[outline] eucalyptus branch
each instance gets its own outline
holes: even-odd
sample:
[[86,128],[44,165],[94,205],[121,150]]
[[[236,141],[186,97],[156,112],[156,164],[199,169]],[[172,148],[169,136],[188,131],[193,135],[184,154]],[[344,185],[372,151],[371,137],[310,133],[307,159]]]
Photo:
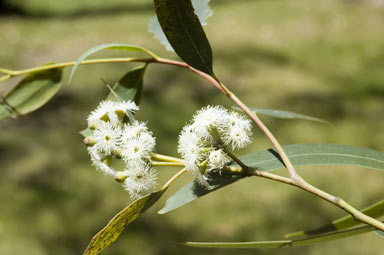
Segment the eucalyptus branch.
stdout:
[[153,166],[180,166],[184,167],[186,165],[182,162],[164,162],[152,161],[151,164]]
[[224,145],[222,148],[224,152],[238,164],[239,164],[240,167],[241,165],[241,170],[238,172],[241,172],[247,174],[248,170],[248,166],[247,166],[236,156],[227,148]]
[[[334,196],[322,190],[321,190],[306,182],[297,182],[289,178],[263,171],[248,167],[247,170],[249,175],[257,176],[282,183],[297,187],[314,195],[320,198],[337,206],[349,214],[353,216],[354,219],[361,222],[374,227],[380,230],[384,231],[384,223],[365,214],[361,212],[352,206],[342,199]],[[241,172],[243,168],[231,166],[223,169],[224,170],[235,172]]]
[[[34,73],[52,69],[59,68],[63,68],[65,67],[72,66],[77,62],[75,61],[68,61],[70,62],[65,62],[53,64],[49,64],[36,67],[19,70],[11,70],[0,68],[0,72],[7,74],[7,75],[0,77],[0,82],[3,81],[7,80],[15,76],[17,76]],[[80,63],[82,65],[90,64],[113,63],[121,63],[140,62],[147,63],[156,62],[156,60],[152,58],[98,58],[100,59],[95,59],[85,60]]]
[[165,190],[166,189],[178,178],[182,175],[188,171],[186,170],[188,169],[184,168],[181,170],[169,179],[166,184],[164,184],[161,190]]
[[[150,63],[157,63],[173,65],[189,69],[207,81],[218,89],[243,110],[250,118],[264,133],[276,149],[289,172],[291,178],[288,178],[253,169],[247,168],[248,173],[257,176],[292,185],[309,192],[327,201],[336,205],[353,216],[357,220],[377,228],[384,231],[384,224],[362,213],[340,198],[331,195],[319,189],[308,183],[301,177],[297,173],[284,150],[271,132],[258,117],[255,113],[250,110],[239,98],[214,77],[196,69],[183,62],[176,61],[162,58],[155,59],[151,58],[105,58],[101,59],[82,60],[81,64],[117,63],[139,62]],[[71,61],[55,64],[47,65],[26,69],[16,71],[4,69],[0,69],[0,72],[7,74],[0,77],[0,81],[4,81],[16,76],[33,73],[56,68],[61,68],[74,65],[76,61]],[[183,164],[183,160],[158,154],[151,154],[153,159],[171,162],[179,166]],[[183,170],[182,174],[187,170]],[[161,162],[157,162],[159,165]]]
[[167,64],[174,65],[190,69],[192,71],[200,76],[206,80],[211,84],[217,88],[223,93],[232,101],[242,109],[256,125],[260,128],[276,149],[278,152],[288,170],[290,175],[293,180],[298,182],[302,182],[303,180],[297,173],[295,169],[289,159],[287,155],[280,144],[272,133],[258,117],[255,113],[250,110],[239,98],[228,89],[225,85],[218,81],[218,79],[210,75],[196,69],[192,67],[187,64],[182,62],[160,58],[155,62]]
[[151,153],[151,158],[154,159],[162,161],[171,162],[179,162],[184,163],[184,161],[182,159],[173,157],[160,154],[156,153]]
[[[213,85],[226,95],[231,100],[241,108],[260,128],[275,147],[288,170],[291,178],[288,178],[257,170],[248,168],[249,174],[258,176],[280,182],[295,186],[311,193],[337,206],[353,216],[357,220],[384,231],[384,223],[366,215],[359,211],[343,200],[317,188],[305,181],[296,171],[282,147],[272,133],[256,115],[234,94],[215,78],[184,63],[176,61],[163,59],[158,59],[157,62],[174,65],[187,68],[196,73]],[[233,158],[237,163],[237,158]],[[238,164],[244,168],[243,164]]]

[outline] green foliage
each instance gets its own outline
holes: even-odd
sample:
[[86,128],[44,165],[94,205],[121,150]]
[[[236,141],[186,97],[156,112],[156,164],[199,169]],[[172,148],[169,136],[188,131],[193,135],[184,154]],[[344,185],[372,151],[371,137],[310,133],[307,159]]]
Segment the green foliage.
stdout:
[[208,74],[213,74],[212,63],[212,50],[204,31],[199,21],[199,19],[194,12],[194,10],[190,0],[185,1],[159,0],[154,0],[155,9],[158,20],[169,42],[180,58],[193,67]]
[[204,248],[222,248],[241,249],[246,248],[250,249],[257,248],[272,248],[293,247],[297,247],[309,245],[331,241],[348,237],[356,235],[359,235],[370,232],[375,228],[365,226],[348,230],[331,232],[331,233],[320,235],[302,239],[296,240],[286,240],[268,241],[246,242],[187,242],[186,244],[187,246]]
[[[363,148],[344,145],[328,144],[297,144],[295,145],[283,146],[293,165],[298,166],[329,165],[353,165],[380,170],[384,170],[384,154],[379,152]],[[169,212],[178,208],[218,189],[233,183],[245,177],[244,175],[224,175],[216,174],[212,179],[212,185],[206,189],[194,181],[184,186],[171,197],[167,200],[166,205],[158,212],[162,214]],[[278,154],[273,149],[269,149],[250,154],[240,157],[240,160],[246,165],[253,168],[264,171],[271,171],[285,167]],[[384,208],[379,207],[381,213]],[[237,165],[233,161],[232,165]]]
[[[309,57],[306,55],[305,50],[302,50],[302,48],[295,48],[296,46],[292,47],[292,44],[297,45],[296,40],[298,38],[298,40],[303,39],[300,36],[294,36],[296,38],[293,43],[290,45],[289,40],[285,40],[286,38],[284,38],[284,31],[289,34],[289,37],[292,37],[292,34],[295,35],[289,28],[293,27],[298,31],[302,31],[301,27],[294,24],[293,26],[291,23],[286,23],[284,19],[291,16],[300,17],[300,15],[296,15],[299,12],[308,13],[308,15],[312,15],[312,11],[308,12],[305,8],[305,5],[296,3],[286,5],[281,5],[281,3],[275,2],[274,3],[253,3],[248,5],[257,6],[257,11],[261,10],[256,17],[257,19],[264,19],[264,21],[267,21],[268,26],[264,30],[274,30],[273,26],[276,25],[276,28],[283,27],[279,30],[279,39],[276,39],[276,36],[269,36],[269,38],[275,38],[273,40],[276,44],[273,44],[272,48],[276,46],[278,48],[280,47],[276,45],[284,45],[282,49],[273,49],[273,51],[269,51],[269,46],[272,45],[271,42],[268,43],[268,40],[265,41],[260,34],[260,38],[257,36],[259,33],[252,34],[248,32],[243,35],[251,41],[251,37],[255,39],[256,37],[258,42],[263,42],[265,45],[257,45],[256,49],[253,49],[253,42],[252,42],[252,47],[249,47],[250,45],[242,45],[241,48],[247,50],[238,50],[239,52],[231,45],[231,50],[234,49],[231,56],[230,52],[229,55],[226,55],[229,48],[227,44],[228,40],[217,39],[217,43],[220,54],[224,58],[229,58],[231,60],[231,68],[233,72],[232,74],[228,72],[228,77],[237,77],[245,74],[254,76],[254,69],[247,66],[247,68],[244,68],[244,63],[248,63],[247,61],[243,61],[245,59],[252,58],[254,61],[260,61],[258,63],[261,64],[261,69],[259,65],[258,70],[267,70],[268,72],[263,72],[263,71],[257,72],[263,76],[265,79],[257,79],[260,86],[272,90],[276,88],[267,85],[271,85],[269,83],[277,84],[282,91],[279,92],[283,92],[283,90],[290,90],[281,86],[280,82],[276,82],[276,79],[279,79],[275,77],[280,76],[280,75],[274,75],[274,71],[277,71],[280,74],[280,69],[288,70],[288,72],[293,72],[286,76],[291,77],[296,89],[296,84],[304,84],[307,90],[309,86],[307,80],[305,80],[308,76],[315,76],[316,85],[323,83],[328,83],[329,80],[333,80],[333,82],[350,85],[351,84],[351,91],[356,90],[356,85],[365,84],[366,80],[361,77],[368,77],[369,75],[362,75],[365,74],[362,70],[361,73],[355,72],[354,67],[351,67],[348,63],[359,63],[359,65],[364,62],[348,59],[347,64],[345,66],[342,60],[335,61],[340,64],[341,68],[335,68],[337,71],[337,73],[329,70],[335,67],[330,67],[326,64],[325,67],[321,67],[321,64],[319,64],[320,68],[317,69],[317,65],[308,65],[300,61],[300,57],[302,61],[303,59],[310,59],[310,61],[315,61],[315,63],[322,63],[320,59],[319,62],[316,62],[319,58],[316,57],[319,56],[321,57],[328,54],[324,54],[324,48],[323,53],[321,45],[324,42],[319,43],[318,37],[311,38],[305,38],[303,41],[309,44],[307,45],[310,49],[317,49],[313,50],[315,57]],[[302,157],[305,154],[298,156],[298,158],[294,159],[294,164],[306,164],[305,160],[313,160],[314,164],[323,164],[325,161],[331,162],[331,164],[338,164],[337,162],[342,162],[342,166],[345,162],[352,162],[352,165],[363,165],[368,167],[381,168],[383,162],[382,157],[375,157],[378,156],[364,150],[358,150],[349,151],[346,153],[342,153],[334,158],[327,154],[326,148],[323,151],[317,155],[308,155],[308,158]],[[256,246],[261,245],[274,245],[279,243],[284,245],[300,246],[305,244],[310,244],[325,240],[333,240],[339,237],[341,238],[367,231],[372,231],[372,229],[364,228],[351,229],[346,231],[331,232],[321,236],[311,236],[308,239],[277,241],[277,242],[256,242],[255,244],[253,241],[251,245]],[[205,51],[203,55],[195,57],[193,55],[199,55],[201,52],[198,51],[192,53],[191,56],[185,55],[184,58],[180,52],[177,52],[183,60],[189,62],[193,66],[212,75],[212,63],[209,70],[209,66],[202,63],[208,59],[212,62],[212,54],[209,46],[210,57]],[[258,97],[262,99],[261,101],[257,101],[261,104],[264,102],[276,102],[276,104],[281,104],[282,107],[286,102],[294,102],[300,106],[300,94],[298,98],[294,98],[295,100],[291,100],[292,95],[286,94],[286,93],[278,93],[282,95],[284,94],[284,100],[287,100],[283,102],[276,95],[270,96],[277,100],[271,100],[266,96],[267,93],[258,93],[263,90],[258,87],[257,93],[248,93],[253,97]],[[131,84],[138,84],[134,82],[127,82],[128,85],[124,86],[124,84],[128,79],[122,79],[115,85],[114,89],[119,92],[114,92],[121,95],[141,95],[142,84],[137,87],[135,85],[131,88]],[[119,229],[119,227],[113,228],[108,228],[106,232],[103,232],[104,237],[108,237],[106,239],[101,238],[101,236],[95,237],[96,239],[94,247],[102,247],[105,248],[107,246],[101,242],[106,242],[108,245],[115,240],[122,230]],[[213,185],[208,190],[203,190],[208,193],[221,187],[226,180],[228,183],[223,185],[227,185],[236,181],[237,180],[242,178],[242,176],[236,175],[227,175],[224,174],[222,176],[215,176],[213,181],[218,181],[219,183],[215,186]],[[355,129],[363,136],[359,139],[364,140],[364,145],[366,145],[374,148],[380,148],[380,138],[369,138],[369,139],[365,139],[372,134],[371,132],[363,132],[359,130],[358,127]],[[266,114],[274,115],[275,117],[283,117],[283,118],[303,118],[303,119],[314,120],[314,119],[311,119],[313,117],[305,116],[305,115],[292,114],[292,113],[281,111],[279,113],[267,111]],[[336,106],[333,104],[331,106],[325,103],[321,104],[321,109],[326,107],[336,107],[337,109],[335,110],[330,115],[334,114],[335,118],[339,118],[342,115],[343,118],[347,118],[345,112],[342,111],[345,106],[339,106],[344,103],[340,103],[341,104]],[[128,210],[127,215],[121,215],[123,217],[116,220],[116,222],[113,223],[120,222],[119,219],[125,222],[131,221],[137,218],[135,218],[136,209]],[[210,102],[214,100],[214,97],[208,93],[207,96],[204,93],[199,93],[198,104],[205,104],[207,100]],[[335,51],[337,54],[331,54],[333,58],[344,59],[339,56],[344,54],[344,53],[340,53],[340,50],[337,49],[346,49],[345,45],[336,45],[336,47],[330,49]],[[190,38],[187,41],[190,40],[190,42],[186,42],[192,44],[196,42],[203,41],[200,32]],[[146,100],[148,100],[147,102],[154,99],[154,96],[158,92],[151,87],[148,89],[148,98]],[[168,97],[172,95],[172,89],[159,91],[164,93],[164,102],[169,103]],[[311,94],[310,95],[305,94],[301,95],[303,98],[301,98],[302,101],[304,97],[311,103],[306,106],[314,107],[316,105],[316,102],[312,102]],[[283,11],[276,21],[275,15],[270,15],[270,12],[268,11],[270,7],[274,14],[279,10],[279,7],[284,6]],[[251,13],[252,17],[255,16],[251,8],[243,8],[247,10],[241,13],[236,11],[233,12],[242,16],[250,15],[246,13]],[[360,79],[349,79],[348,77],[346,78],[344,76],[350,72],[354,74],[361,75]],[[196,18],[185,14],[186,20],[189,20],[189,22],[194,22],[194,25],[188,24],[187,25],[191,25],[192,29],[196,24]],[[351,217],[343,218],[339,220],[344,224],[347,224],[350,228],[352,225],[348,225],[348,224],[352,224]],[[300,134],[295,136],[295,132],[291,133],[288,139],[303,139],[301,135],[300,131],[296,132]],[[181,96],[173,96],[179,100],[183,96],[183,103],[185,103],[184,99],[191,95],[186,95],[189,94],[186,91],[182,91]],[[374,205],[374,210],[376,214],[371,215],[378,215],[383,212],[382,207]],[[156,115],[156,111],[161,111],[158,108],[160,108],[158,102],[153,103],[154,107],[151,109],[155,111],[151,114]],[[303,80],[297,79],[296,74],[298,69],[301,72],[305,73],[305,78],[301,77]],[[284,167],[284,165],[277,160],[273,160],[274,167]],[[378,75],[368,81],[368,83],[380,81],[381,77]],[[278,132],[282,132],[284,134],[284,130],[287,130],[287,126],[284,124],[282,127],[279,126]],[[375,69],[375,66],[379,66],[379,65],[364,64],[369,70]],[[356,140],[356,131],[351,139],[352,141],[348,139],[348,142],[351,141],[351,143],[358,143]],[[178,36],[188,35],[189,30],[187,29],[184,31],[180,30],[180,34]],[[167,113],[161,114],[161,122],[164,125],[163,122],[168,124],[166,118],[163,117]],[[237,23],[235,27],[239,36],[241,33],[240,31],[243,27],[238,25]],[[324,33],[327,33],[329,29],[327,28],[324,30],[321,24],[317,24],[319,26],[318,30],[324,31]],[[7,75],[7,72],[4,72],[6,75],[0,78],[0,80],[5,80],[14,75]],[[169,77],[166,75],[161,74],[163,81],[169,82]],[[357,117],[359,115],[355,112],[356,115],[355,118],[357,123],[362,123],[359,117]],[[74,71],[82,60],[78,60],[71,75],[71,79]],[[360,54],[360,53],[356,53],[355,48],[353,47],[349,48],[353,54]],[[225,44],[225,50],[221,49],[220,53],[220,42]],[[322,94],[317,91],[309,91],[315,95]],[[330,136],[326,138],[333,142],[335,138]],[[345,50],[345,55],[348,56],[350,55],[348,49]],[[360,89],[368,92],[372,86],[368,88]],[[255,29],[258,33],[261,28],[257,28],[258,25],[255,26]],[[375,61],[380,61],[380,56],[375,57]],[[175,124],[169,124],[168,127],[172,125],[176,126],[174,129],[180,128]],[[124,50],[131,51],[132,50],[136,51],[137,49],[128,49],[130,46]],[[289,83],[290,80],[281,78],[283,81]],[[359,109],[359,111],[365,108],[360,106],[355,107]],[[183,0],[182,3],[178,3],[175,6],[184,5]],[[128,25],[128,23],[124,21],[124,29],[127,29],[125,25]],[[311,45],[311,40],[317,42],[314,45]],[[155,61],[157,56],[150,54]],[[298,22],[299,24],[309,24],[307,22]],[[112,50],[114,47],[111,44],[104,48],[108,48],[110,45]],[[89,181],[89,175],[83,180]],[[364,210],[367,214],[370,214],[370,210]],[[273,227],[268,228],[268,230],[263,231],[268,232],[270,229],[275,229]],[[349,128],[352,128],[353,131],[353,125],[348,124]],[[2,233],[2,225],[0,225],[0,234]],[[188,7],[188,14],[191,13],[191,9]],[[355,21],[355,13],[351,15]],[[342,138],[337,135],[335,136],[342,141]],[[126,76],[130,77],[133,74],[129,73]],[[172,110],[172,114],[170,114],[174,118],[175,115]],[[380,129],[380,126],[375,124],[376,128]],[[97,249],[92,249],[92,252],[97,252]],[[328,37],[337,40],[337,36],[336,39],[333,36]],[[241,6],[242,4],[236,4],[236,7]],[[294,5],[301,8],[292,8]],[[167,130],[168,133],[173,133],[169,129]],[[313,139],[314,132],[312,132],[312,136],[310,138]],[[355,174],[351,172],[351,176],[355,176]],[[295,95],[297,91],[292,90]],[[245,55],[242,58],[242,51]],[[293,55],[298,58],[291,58]],[[268,155],[273,153],[272,152],[265,156],[268,158]],[[240,244],[237,247],[241,247],[243,244]],[[110,94],[110,98],[115,98]],[[139,208],[143,204],[139,203]],[[222,215],[222,212],[219,213],[218,216]],[[329,3],[325,3],[324,6],[328,5]],[[361,19],[365,22],[367,19]],[[136,19],[134,23],[136,28]],[[375,41],[369,38],[369,41]],[[4,105],[2,109],[4,114]],[[253,21],[252,24],[258,23]],[[257,108],[256,111],[258,111],[261,109]],[[360,124],[360,126],[365,126],[365,122],[364,125]],[[323,20],[331,20],[327,18]],[[353,31],[355,31],[355,27],[353,27]],[[168,76],[176,76],[172,74]],[[180,108],[184,107],[180,104]],[[316,133],[315,139],[318,137]],[[96,185],[98,189],[101,187]],[[168,1],[168,3],[173,4],[173,3]],[[55,38],[49,35],[50,38]],[[242,71],[238,73],[237,71],[240,70]],[[370,112],[370,109],[365,111]],[[284,227],[279,224],[279,227]],[[71,236],[72,240],[75,237]],[[189,1],[184,2],[188,4]],[[178,12],[180,9],[176,8]],[[353,99],[351,102],[355,103]],[[76,179],[78,175],[76,172]],[[316,216],[312,215],[314,219]],[[123,48],[128,45],[122,46]],[[144,52],[139,49],[138,51]],[[357,59],[364,55],[359,56]],[[345,132],[341,131],[344,135]],[[179,14],[183,14],[180,11]],[[288,26],[288,32],[286,31]],[[86,29],[84,31],[90,31]],[[117,48],[121,48],[118,45]],[[233,52],[237,52],[234,55]],[[374,89],[378,89],[373,86]],[[324,109],[326,113],[327,109]],[[1,116],[1,110],[0,110],[0,116]],[[261,142],[259,145],[263,145]],[[291,223],[287,222],[287,225]],[[49,241],[47,243],[53,243]],[[227,22],[229,19],[226,18]],[[344,120],[341,118],[340,121]],[[196,12],[196,7],[195,7],[195,12]],[[231,34],[231,39],[233,38]],[[180,43],[181,48],[182,43]],[[105,45],[99,49],[103,48]],[[268,45],[268,47],[263,46]],[[93,52],[98,51],[98,49]],[[221,72],[226,72],[221,70]],[[53,167],[49,165],[48,167]],[[261,190],[259,192],[264,192]],[[233,234],[232,236],[237,236]],[[273,20],[270,20],[273,17]],[[262,22],[259,22],[260,25]],[[83,34],[83,31],[80,33]],[[219,34],[222,36],[222,33]],[[83,41],[83,38],[80,39]],[[260,46],[260,49],[257,48]],[[297,85],[300,88],[300,85]],[[371,114],[374,116],[374,113]],[[308,131],[309,134],[311,131]],[[220,182],[220,179],[223,183]],[[129,242],[129,245],[132,244]],[[174,21],[178,19],[174,19]],[[349,40],[345,40],[349,42]],[[4,53],[0,53],[0,54],[4,54]],[[233,70],[237,70],[237,71],[233,71]],[[377,84],[381,84],[378,82]],[[349,96],[353,93],[349,94]],[[340,109],[338,107],[342,107]],[[266,167],[264,165],[260,165]],[[203,22],[200,20],[201,23]],[[267,38],[268,36],[264,37]],[[203,45],[206,46],[207,44]],[[268,162],[267,165],[270,163]],[[339,222],[335,223],[338,224]],[[40,27],[38,29],[40,30]],[[355,32],[352,33],[355,34]],[[364,42],[361,43],[364,44]],[[316,47],[313,47],[315,45]],[[308,55],[311,56],[311,54]],[[86,56],[83,59],[85,59]],[[112,70],[115,71],[115,69]],[[327,82],[324,82],[326,80]],[[174,108],[171,109],[174,110]],[[343,112],[342,114],[340,112]],[[369,130],[369,128],[366,129]],[[345,136],[348,137],[348,135]],[[334,151],[331,152],[334,153]],[[15,166],[13,168],[16,168]],[[332,182],[331,180],[329,182]],[[97,198],[100,199],[100,197]],[[96,201],[99,202],[99,200]],[[290,206],[290,204],[287,205]]]
[[[271,109],[264,109],[260,108],[250,107],[251,110],[257,114],[265,115],[277,118],[286,119],[300,119],[305,120],[318,122],[327,124],[328,122],[324,120],[306,115],[298,113],[291,112],[279,110]],[[241,111],[240,107],[235,106],[234,109]]]
[[2,98],[0,100],[0,121],[7,117],[18,117],[29,113],[39,108],[48,102],[57,92],[61,88],[62,73],[62,69],[60,68],[53,69],[29,74],[23,79]]
[[139,215],[143,213],[157,201],[161,196],[165,190],[160,190],[160,191],[150,194],[137,200],[133,202],[120,212],[98,233],[93,237],[90,243],[84,253],[84,255],[97,255],[115,241],[128,224],[134,221]]
[[[356,220],[350,215],[337,219],[328,224],[327,224],[315,229],[290,233],[285,235],[286,238],[294,238],[306,236],[318,235],[338,230],[344,230],[356,226],[362,223]],[[378,218],[384,215],[384,199],[360,211],[367,215],[376,218]]]
[[111,44],[103,44],[93,47],[89,49],[85,52],[78,58],[71,71],[70,77],[69,79],[69,83],[71,83],[74,74],[76,70],[83,60],[84,60],[91,55],[102,50],[106,50],[107,49],[111,50],[126,51],[133,51],[142,52],[147,54],[151,56],[152,58],[156,59],[158,58],[155,54],[148,50],[142,47],[133,45],[127,44],[109,43]]
[[384,238],[384,231],[377,230],[373,231],[379,236],[383,238]]

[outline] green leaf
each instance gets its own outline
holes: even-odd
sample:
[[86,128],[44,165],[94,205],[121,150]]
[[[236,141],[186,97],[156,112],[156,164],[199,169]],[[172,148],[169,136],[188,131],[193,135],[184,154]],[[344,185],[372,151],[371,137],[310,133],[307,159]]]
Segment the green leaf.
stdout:
[[109,50],[129,51],[133,51],[146,53],[152,57],[152,58],[156,59],[159,57],[150,51],[142,47],[128,44],[109,43],[107,44],[103,44],[90,48],[79,57],[72,68],[70,75],[69,82],[70,84],[71,82],[74,74],[78,67],[81,63],[84,60],[89,56],[99,51],[108,49]]
[[184,60],[188,64],[193,67],[208,74],[213,75],[212,66],[212,51],[208,40],[197,16],[194,12],[194,9],[190,0],[181,0],[177,1],[171,0],[154,0],[156,15],[163,31],[173,48],[180,58]]
[[[383,153],[364,148],[345,145],[333,144],[296,144],[294,145],[282,146],[294,166],[326,165],[353,165],[381,170],[384,170],[384,155]],[[241,160],[247,165],[262,170],[269,171],[277,169],[284,168],[282,161],[275,150],[269,149],[241,157]]]
[[[314,117],[298,113],[291,112],[279,110],[271,109],[266,109],[250,107],[250,110],[256,113],[256,114],[260,114],[278,118],[287,119],[299,119],[312,121],[319,122],[326,124],[330,124],[327,121]],[[237,106],[235,106],[231,108],[238,110],[239,111],[243,111]]]
[[160,191],[150,194],[139,199],[133,202],[120,212],[98,233],[93,237],[90,243],[84,253],[84,255],[97,255],[115,241],[125,228],[129,224],[135,220],[143,213],[155,203],[161,196],[164,193],[165,189],[160,190]]
[[0,121],[7,117],[18,117],[29,113],[39,108],[49,101],[57,92],[61,88],[62,72],[62,68],[55,68],[57,69],[52,69],[34,73],[28,75],[23,79],[3,97],[0,100]]
[[378,230],[373,231],[379,236],[383,238],[384,238],[384,231]]
[[218,189],[233,183],[245,177],[242,175],[231,174],[227,172],[217,173],[219,172],[212,172],[210,176],[212,177],[209,181],[210,186],[206,188],[201,187],[199,183],[195,181],[191,182],[184,186],[180,189],[172,196],[166,201],[166,205],[157,213],[164,214],[178,208],[183,205],[193,201],[200,197],[201,197]]
[[[126,74],[113,86],[113,90],[118,96],[121,100],[128,101],[134,101],[138,106],[139,104],[143,87],[143,76],[146,69],[146,65],[144,65],[133,69]],[[108,96],[106,100],[116,101],[117,100],[112,92]]]
[[[191,2],[194,9],[194,13],[196,14],[199,19],[200,23],[204,26],[207,24],[206,21],[208,17],[212,16],[213,12],[209,5],[210,0],[192,0]],[[149,32],[153,33],[155,38],[159,40],[161,44],[163,44],[168,51],[174,51],[172,47],[168,41],[166,36],[163,31],[159,22],[156,16],[154,16],[150,19],[149,26]]]
[[[298,144],[294,145],[282,146],[294,166],[329,165],[353,165],[382,170],[384,170],[384,154],[365,148],[334,144]],[[207,189],[203,188],[195,182],[190,183],[183,187],[167,200],[166,205],[158,212],[163,214],[173,210],[196,199],[213,191],[235,182],[243,178],[245,176],[237,175],[223,175],[221,179],[214,176],[212,177],[213,185]],[[250,154],[240,157],[241,161],[248,166],[264,171],[269,171],[284,168],[281,158],[275,150],[269,149]],[[236,165],[234,162],[232,165]]]
[[[347,215],[347,216],[337,219],[328,224],[327,224],[315,229],[304,231],[300,231],[292,233],[285,235],[286,238],[300,237],[307,236],[318,235],[337,230],[342,230],[350,228],[357,225],[361,225],[361,222],[354,220],[351,215]],[[384,215],[384,200],[382,200],[368,207],[361,210],[364,214],[374,218],[378,218]]]
[[328,234],[320,235],[308,238],[297,240],[288,240],[268,241],[246,242],[188,242],[184,244],[191,247],[208,248],[230,248],[234,249],[245,248],[267,248],[290,247],[296,247],[321,243],[344,238],[356,235],[358,235],[373,231],[374,228],[369,226],[362,227],[341,231],[336,231]]

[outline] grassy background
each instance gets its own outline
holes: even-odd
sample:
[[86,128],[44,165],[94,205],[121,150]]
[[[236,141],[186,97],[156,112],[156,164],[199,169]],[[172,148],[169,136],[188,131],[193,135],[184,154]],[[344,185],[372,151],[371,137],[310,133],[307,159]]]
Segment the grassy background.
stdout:
[[[384,25],[384,7],[371,1],[253,0],[213,0],[211,4],[215,14],[208,21],[206,31],[214,52],[214,64],[217,75],[249,106],[290,110],[326,119],[333,123],[329,126],[303,121],[284,121],[264,117],[265,121],[283,144],[298,143],[338,143],[367,147],[384,152],[384,35],[381,31]],[[129,202],[126,192],[114,181],[93,170],[78,131],[84,128],[87,115],[107,93],[101,78],[112,84],[135,65],[129,64],[111,64],[80,67],[72,84],[63,88],[56,97],[40,110],[16,120],[7,120],[0,123],[0,254],[81,254],[92,236]],[[176,243],[184,241],[247,241],[280,239],[284,233],[318,226],[344,214],[339,209],[296,189],[264,180],[250,179],[219,191],[165,215],[156,215],[165,199],[127,228],[115,244],[106,250],[104,254],[308,254],[377,254],[384,249],[383,240],[371,233],[321,245],[291,249],[257,250],[211,250],[187,248]],[[74,60],[89,47],[108,42],[132,43],[146,47],[162,56],[176,58],[173,54],[165,51],[146,29],[153,12],[150,0],[116,0],[110,1],[92,0],[7,0],[14,12],[0,16],[0,66],[9,69],[23,69],[51,61],[60,62]],[[157,151],[165,154],[176,155],[177,134],[195,111],[207,104],[232,105],[227,99],[203,81],[187,71],[164,66],[150,66],[145,77],[145,89],[138,118],[147,121],[158,140]],[[354,167],[299,168],[300,173],[312,183],[342,197],[359,209],[383,198],[383,177],[381,172]],[[238,154],[271,147],[260,131],[255,130],[253,145]],[[162,183],[178,169],[159,169]],[[169,195],[192,178],[184,177],[165,194]],[[0,85],[1,93],[10,88],[16,80]],[[108,52],[97,56],[118,56],[125,55]]]

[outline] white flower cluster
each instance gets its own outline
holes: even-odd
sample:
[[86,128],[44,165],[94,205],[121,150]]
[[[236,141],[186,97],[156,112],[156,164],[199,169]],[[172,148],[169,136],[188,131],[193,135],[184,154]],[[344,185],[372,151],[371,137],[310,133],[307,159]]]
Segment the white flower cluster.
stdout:
[[185,162],[187,169],[192,175],[196,177],[201,185],[208,186],[206,173],[215,169],[221,170],[230,159],[225,150],[235,150],[243,148],[251,142],[252,128],[251,122],[238,113],[226,109],[220,106],[207,106],[197,112],[194,117],[191,124],[184,127],[179,137],[179,141],[178,150]]
[[[88,146],[88,150],[92,163],[97,169],[105,174],[114,176],[116,180],[123,182],[123,185],[130,195],[131,199],[136,199],[153,192],[156,186],[156,173],[151,166],[150,161],[151,153],[154,149],[155,145],[155,140],[145,123],[133,120],[132,114],[139,109],[133,101],[122,102],[102,101],[99,105],[96,110],[91,113],[88,118],[88,127],[93,131],[93,135],[85,139]],[[112,159],[122,159],[125,168],[120,171],[115,170],[111,165]]]

